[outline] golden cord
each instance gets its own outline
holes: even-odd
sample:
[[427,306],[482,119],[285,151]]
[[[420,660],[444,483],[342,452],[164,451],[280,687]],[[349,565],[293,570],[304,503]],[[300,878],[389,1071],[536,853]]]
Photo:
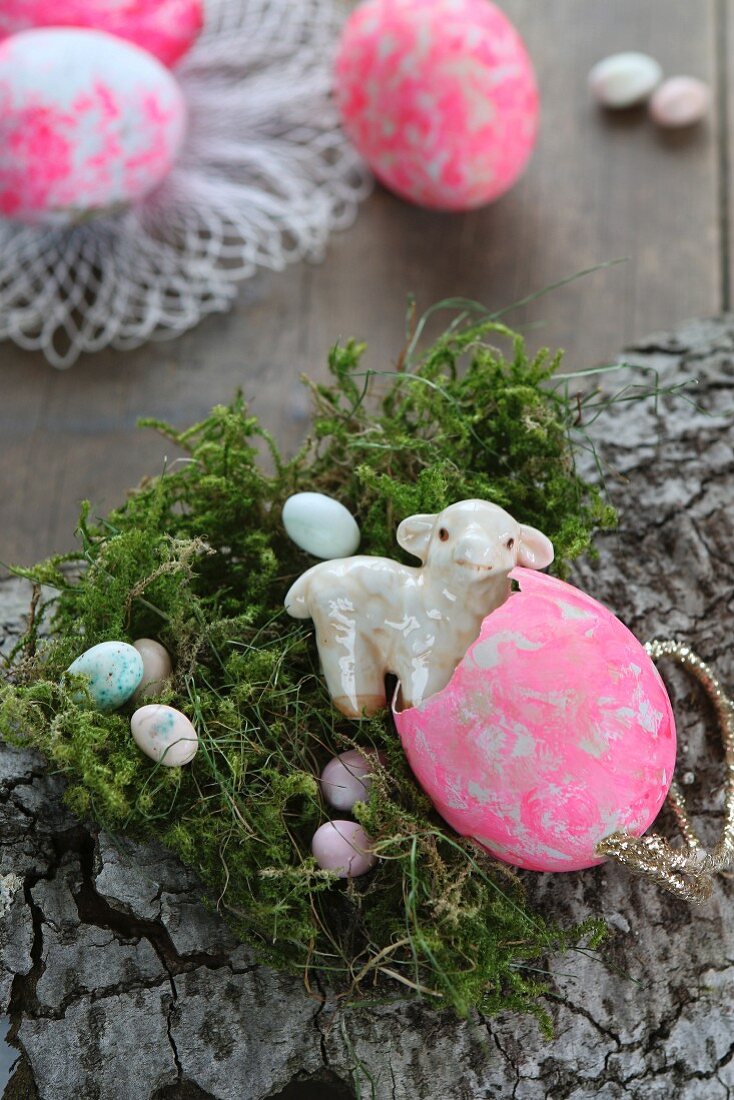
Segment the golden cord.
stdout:
[[648,877],[683,900],[699,902],[706,900],[712,892],[714,875],[730,866],[734,858],[734,705],[709,667],[686,645],[672,641],[654,641],[646,644],[645,650],[654,662],[666,658],[677,663],[697,679],[712,702],[717,717],[725,753],[725,794],[724,821],[720,839],[713,851],[707,852],[696,834],[686,808],[683,793],[675,780],[671,783],[668,798],[685,842],[683,849],[674,849],[667,840],[655,834],[637,837],[622,832],[614,833],[600,842],[596,849],[598,854],[614,859],[634,872]]

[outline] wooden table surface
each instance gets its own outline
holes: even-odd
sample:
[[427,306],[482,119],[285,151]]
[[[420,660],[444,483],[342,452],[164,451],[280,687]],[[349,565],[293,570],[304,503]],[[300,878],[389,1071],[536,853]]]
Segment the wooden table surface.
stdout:
[[[734,11],[726,0],[501,0],[528,43],[537,68],[542,98],[542,130],[533,162],[521,183],[494,206],[465,215],[445,215],[414,209],[379,189],[362,208],[354,227],[334,237],[322,265],[302,265],[249,282],[232,314],[212,317],[184,337],[129,353],[104,353],[81,360],[67,372],[56,372],[41,357],[5,344],[0,351],[0,562],[27,562],[71,547],[79,500],[89,497],[99,511],[114,505],[143,474],[158,471],[171,446],[134,426],[139,415],[153,415],[183,426],[201,418],[214,403],[228,400],[239,386],[282,443],[296,442],[307,425],[299,373],[324,376],[328,347],[339,337],[355,336],[369,342],[368,364],[378,368],[393,361],[401,345],[406,297],[412,291],[421,309],[446,296],[465,295],[497,308],[582,269],[623,256],[627,261],[570,284],[508,318],[527,326],[530,343],[565,347],[571,369],[599,364],[633,340],[696,315],[711,315],[729,307],[731,268],[729,122],[734,113],[727,67],[734,55]],[[604,117],[589,101],[585,75],[596,60],[621,48],[650,51],[670,74],[687,72],[711,83],[715,104],[708,124],[686,133],[656,132],[642,110]]]

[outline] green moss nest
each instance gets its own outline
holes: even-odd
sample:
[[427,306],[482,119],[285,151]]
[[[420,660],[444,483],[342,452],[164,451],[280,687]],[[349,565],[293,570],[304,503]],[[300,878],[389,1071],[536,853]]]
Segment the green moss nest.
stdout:
[[[15,572],[55,591],[52,599],[38,604],[0,690],[0,734],[10,742],[39,747],[51,768],[68,778],[67,804],[111,830],[160,840],[201,876],[209,901],[265,961],[302,974],[307,985],[320,973],[345,996],[392,996],[409,988],[460,1013],[515,1008],[537,1010],[539,958],[598,936],[597,924],[561,929],[527,905],[520,877],[457,836],[437,816],[413,780],[388,715],[356,724],[336,714],[324,689],[309,623],[297,623],[283,612],[283,597],[293,579],[313,563],[283,532],[280,507],[297,490],[324,490],[347,505],[362,525],[364,553],[396,555],[395,527],[409,513],[436,511],[461,498],[488,498],[547,533],[555,543],[557,573],[588,548],[594,531],[615,521],[599,490],[580,478],[573,462],[579,406],[556,373],[561,356],[527,356],[522,339],[496,322],[473,323],[464,315],[421,355],[413,338],[396,371],[368,372],[361,365],[363,347],[351,342],[330,353],[331,383],[311,386],[315,409],[311,435],[295,458],[286,460],[240,396],[185,432],[150,422],[188,456],[134,490],[122,506],[94,522],[85,506],[78,529],[79,552]],[[108,716],[87,708],[64,682],[63,672],[80,652],[99,641],[157,637],[172,654],[176,673],[161,699],[183,709],[200,732],[200,748],[192,764],[181,769],[157,766],[139,752],[129,733],[130,706]],[[311,835],[330,815],[315,779],[330,756],[353,747],[380,749],[389,761],[378,768],[369,802],[354,809],[380,856],[376,871],[348,883],[317,867],[310,854]]]

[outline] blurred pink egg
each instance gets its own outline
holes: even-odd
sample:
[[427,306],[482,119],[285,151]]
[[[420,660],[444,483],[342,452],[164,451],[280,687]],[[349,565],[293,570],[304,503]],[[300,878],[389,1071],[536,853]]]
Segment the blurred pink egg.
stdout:
[[44,28],[15,34],[0,43],[0,215],[28,223],[65,225],[119,210],[148,194],[169,173],[185,133],[186,111],[182,93],[172,74],[154,57],[130,43],[100,31],[74,28]]
[[374,766],[373,762],[357,750],[350,750],[332,759],[323,769],[320,781],[325,800],[336,809],[349,812],[357,801],[364,801],[368,799],[371,786],[371,776]]
[[337,872],[342,877],[357,877],[369,871],[376,864],[376,855],[370,850],[371,841],[362,827],[357,822],[342,820],[326,822],[315,833],[312,842],[312,854],[321,869]]
[[415,776],[442,816],[461,835],[473,837],[500,860],[537,871],[577,870],[603,862],[594,851],[599,841],[617,830],[640,836],[652,824],[666,796],[672,778],[676,754],[675,724],[669,699],[660,676],[641,644],[613,614],[583,592],[555,578],[519,568],[512,573],[521,588],[484,621],[480,637],[470,648],[447,686],[418,707],[394,714],[402,743]]
[[649,110],[651,118],[661,127],[674,129],[694,125],[705,117],[710,107],[711,94],[707,85],[696,78],[684,76],[670,77],[659,86],[650,99]]
[[346,131],[377,177],[396,194],[423,206],[445,210],[467,210],[488,203],[507,191],[523,171],[535,142],[538,114],[538,95],[532,65],[521,38],[506,16],[490,0],[367,0],[353,12],[343,32],[335,68],[336,95]]
[[203,0],[95,0],[2,0],[0,7],[0,37],[35,28],[46,27],[81,27],[103,31],[129,41],[157,57],[163,64],[170,67],[188,52],[201,31],[203,23]]

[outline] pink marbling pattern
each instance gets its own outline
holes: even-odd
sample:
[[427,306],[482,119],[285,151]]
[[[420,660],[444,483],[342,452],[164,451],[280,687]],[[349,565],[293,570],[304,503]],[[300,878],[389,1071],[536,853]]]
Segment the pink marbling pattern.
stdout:
[[155,56],[165,65],[172,66],[189,50],[201,31],[203,23],[203,0],[3,0],[0,4],[0,38],[29,29],[54,26],[79,27],[101,30],[131,42]]
[[504,14],[488,0],[367,0],[352,14],[343,33],[335,69],[336,94],[345,129],[378,178],[400,196],[424,206],[447,210],[465,210],[491,202],[511,187],[525,167],[533,147],[537,131],[538,97],[532,65],[520,36]]
[[652,824],[667,794],[675,765],[676,739],[673,714],[664,684],[643,647],[615,616],[592,598],[560,580],[519,568],[512,573],[522,587],[484,621],[480,638],[472,645],[448,686],[420,706],[394,715],[402,743],[416,777],[443,817],[462,835],[474,837],[497,858],[522,867],[542,871],[576,870],[603,862],[595,854],[596,843],[618,829],[641,835]]
[[65,224],[132,203],[152,190],[171,169],[184,133],[186,113],[182,93],[172,74],[153,57],[131,44],[101,32],[83,29],[48,28],[23,32],[0,42],[0,215],[29,223]]

